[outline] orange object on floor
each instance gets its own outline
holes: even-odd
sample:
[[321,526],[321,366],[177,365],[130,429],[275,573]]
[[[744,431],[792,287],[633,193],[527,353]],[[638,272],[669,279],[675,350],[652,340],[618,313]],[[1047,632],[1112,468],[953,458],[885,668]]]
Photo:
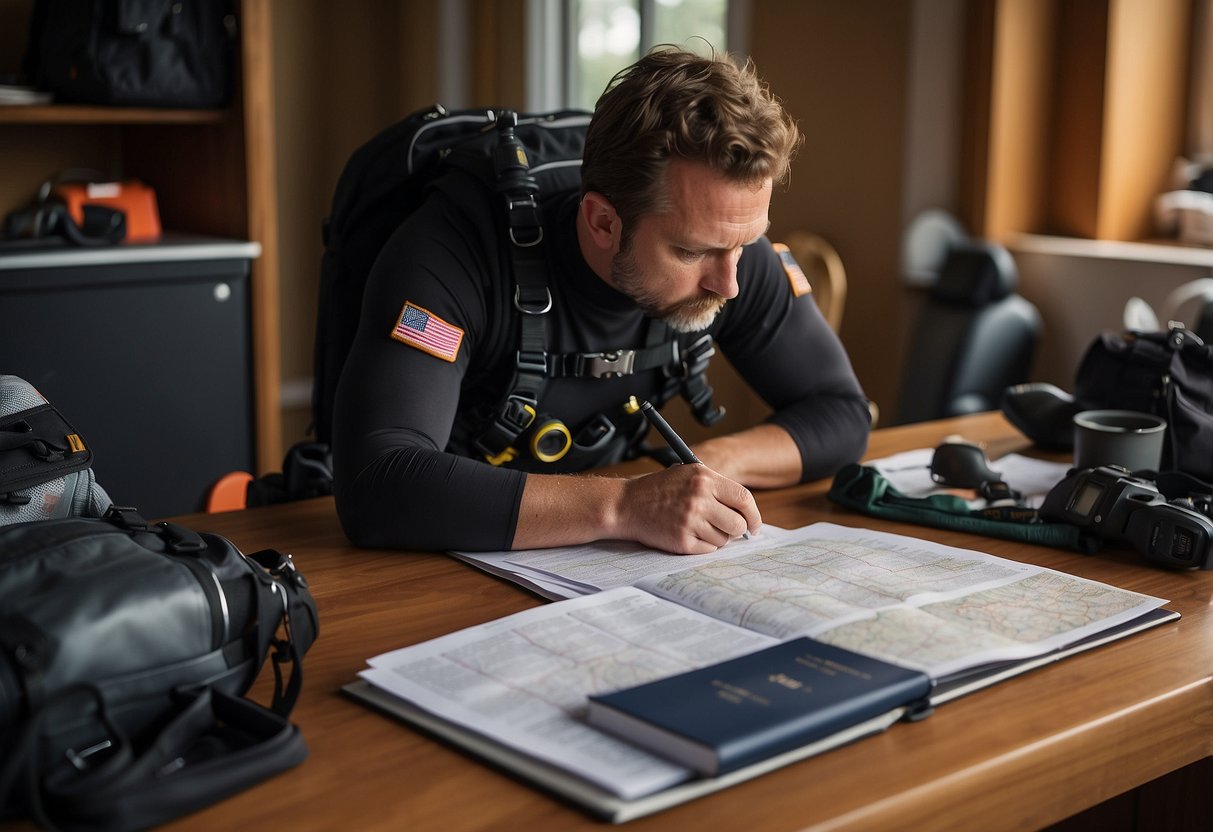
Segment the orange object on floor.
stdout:
[[206,511],[212,513],[245,509],[247,503],[247,492],[248,486],[254,479],[252,474],[242,471],[233,471],[219,478],[211,488],[207,498]]

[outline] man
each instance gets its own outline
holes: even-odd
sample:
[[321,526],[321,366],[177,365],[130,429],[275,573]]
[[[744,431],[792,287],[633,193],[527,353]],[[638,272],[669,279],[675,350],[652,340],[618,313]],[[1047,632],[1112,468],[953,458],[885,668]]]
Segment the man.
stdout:
[[695,446],[701,465],[679,465],[634,479],[557,473],[615,461],[643,435],[643,419],[625,406],[631,397],[660,401],[671,391],[666,367],[610,378],[552,378],[544,387],[527,434],[490,465],[477,442],[510,389],[519,344],[511,274],[500,236],[500,203],[476,197],[454,177],[404,222],[386,245],[369,277],[359,331],[342,375],[336,398],[333,445],[337,507],[346,533],[359,545],[430,549],[523,549],[622,538],[678,554],[709,553],[762,524],[749,487],[778,487],[829,475],[863,454],[869,427],[868,405],[840,343],[824,322],[799,273],[786,267],[765,237],[772,186],[785,178],[800,134],[748,65],[671,50],[654,51],[617,75],[599,101],[587,134],[580,193],[544,206],[546,242],[552,260],[547,352],[589,354],[644,347],[665,332],[710,334],[750,386],[775,409],[767,423]]

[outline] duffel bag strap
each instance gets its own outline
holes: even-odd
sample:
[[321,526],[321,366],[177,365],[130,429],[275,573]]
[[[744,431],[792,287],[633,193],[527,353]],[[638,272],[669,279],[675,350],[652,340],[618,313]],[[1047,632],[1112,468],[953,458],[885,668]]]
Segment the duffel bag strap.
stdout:
[[[302,688],[302,658],[318,635],[318,613],[306,579],[296,568],[290,555],[271,549],[251,553],[248,558],[264,569],[263,574],[275,593],[282,593],[282,622],[286,639],[276,638],[278,617],[263,614],[259,616],[261,644],[274,647],[271,657],[274,671],[275,684],[271,706],[276,713],[286,716],[291,712]],[[283,684],[283,664],[291,664],[290,679]]]
[[157,825],[206,807],[298,764],[308,755],[300,730],[282,716],[254,702],[207,687],[177,693],[182,705],[149,744],[136,750],[106,716],[102,696],[95,694],[98,717],[103,721],[110,739],[89,750],[70,753],[62,764],[45,770],[35,751],[42,719],[32,720],[23,733],[21,745],[24,759],[11,760],[4,768],[19,768],[25,780],[14,795],[18,803],[5,796],[5,806],[17,806],[44,829],[87,827],[92,830],[126,830]]

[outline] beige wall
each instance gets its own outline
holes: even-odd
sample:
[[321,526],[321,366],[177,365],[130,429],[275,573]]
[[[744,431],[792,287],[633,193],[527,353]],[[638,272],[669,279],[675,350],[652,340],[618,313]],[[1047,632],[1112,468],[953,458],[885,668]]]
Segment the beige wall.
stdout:
[[750,53],[772,88],[799,123],[807,141],[794,165],[789,188],[773,198],[772,238],[801,227],[823,235],[837,248],[848,274],[848,294],[841,332],[862,384],[884,413],[892,414],[898,387],[899,363],[894,357],[904,329],[902,310],[907,291],[900,282],[900,239],[902,224],[907,79],[911,3],[882,0],[754,0]]
[[319,268],[323,248],[321,230],[340,171],[353,151],[377,132],[409,112],[434,102],[437,3],[370,0],[338,4],[320,0],[292,0],[274,3],[274,75],[281,260],[282,375],[284,382],[284,445],[304,439],[310,418],[305,386],[312,373],[312,354]]

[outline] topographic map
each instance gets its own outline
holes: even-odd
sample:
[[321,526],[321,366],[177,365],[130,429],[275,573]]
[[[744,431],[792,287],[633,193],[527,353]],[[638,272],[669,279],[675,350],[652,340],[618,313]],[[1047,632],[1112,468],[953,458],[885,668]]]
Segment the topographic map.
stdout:
[[[616,546],[511,556],[515,568],[530,560],[530,580],[576,596],[372,658],[361,678],[426,712],[533,759],[549,763],[626,799],[657,792],[689,778],[690,773],[590,727],[584,720],[588,697],[704,666],[801,635],[927,672],[937,680],[964,670],[1021,666],[1089,637],[1101,637],[1160,608],[1165,601],[1031,565],[908,537],[822,523],[724,548],[716,558],[677,558]],[[593,591],[594,584],[646,571],[633,585]]]
[[1157,599],[1029,565],[972,552],[876,533],[847,530],[846,536],[806,538],[783,543],[777,547],[645,579],[638,587],[721,620],[782,639],[805,634],[853,650],[923,668],[938,676],[966,665],[1037,655],[1160,605]]

